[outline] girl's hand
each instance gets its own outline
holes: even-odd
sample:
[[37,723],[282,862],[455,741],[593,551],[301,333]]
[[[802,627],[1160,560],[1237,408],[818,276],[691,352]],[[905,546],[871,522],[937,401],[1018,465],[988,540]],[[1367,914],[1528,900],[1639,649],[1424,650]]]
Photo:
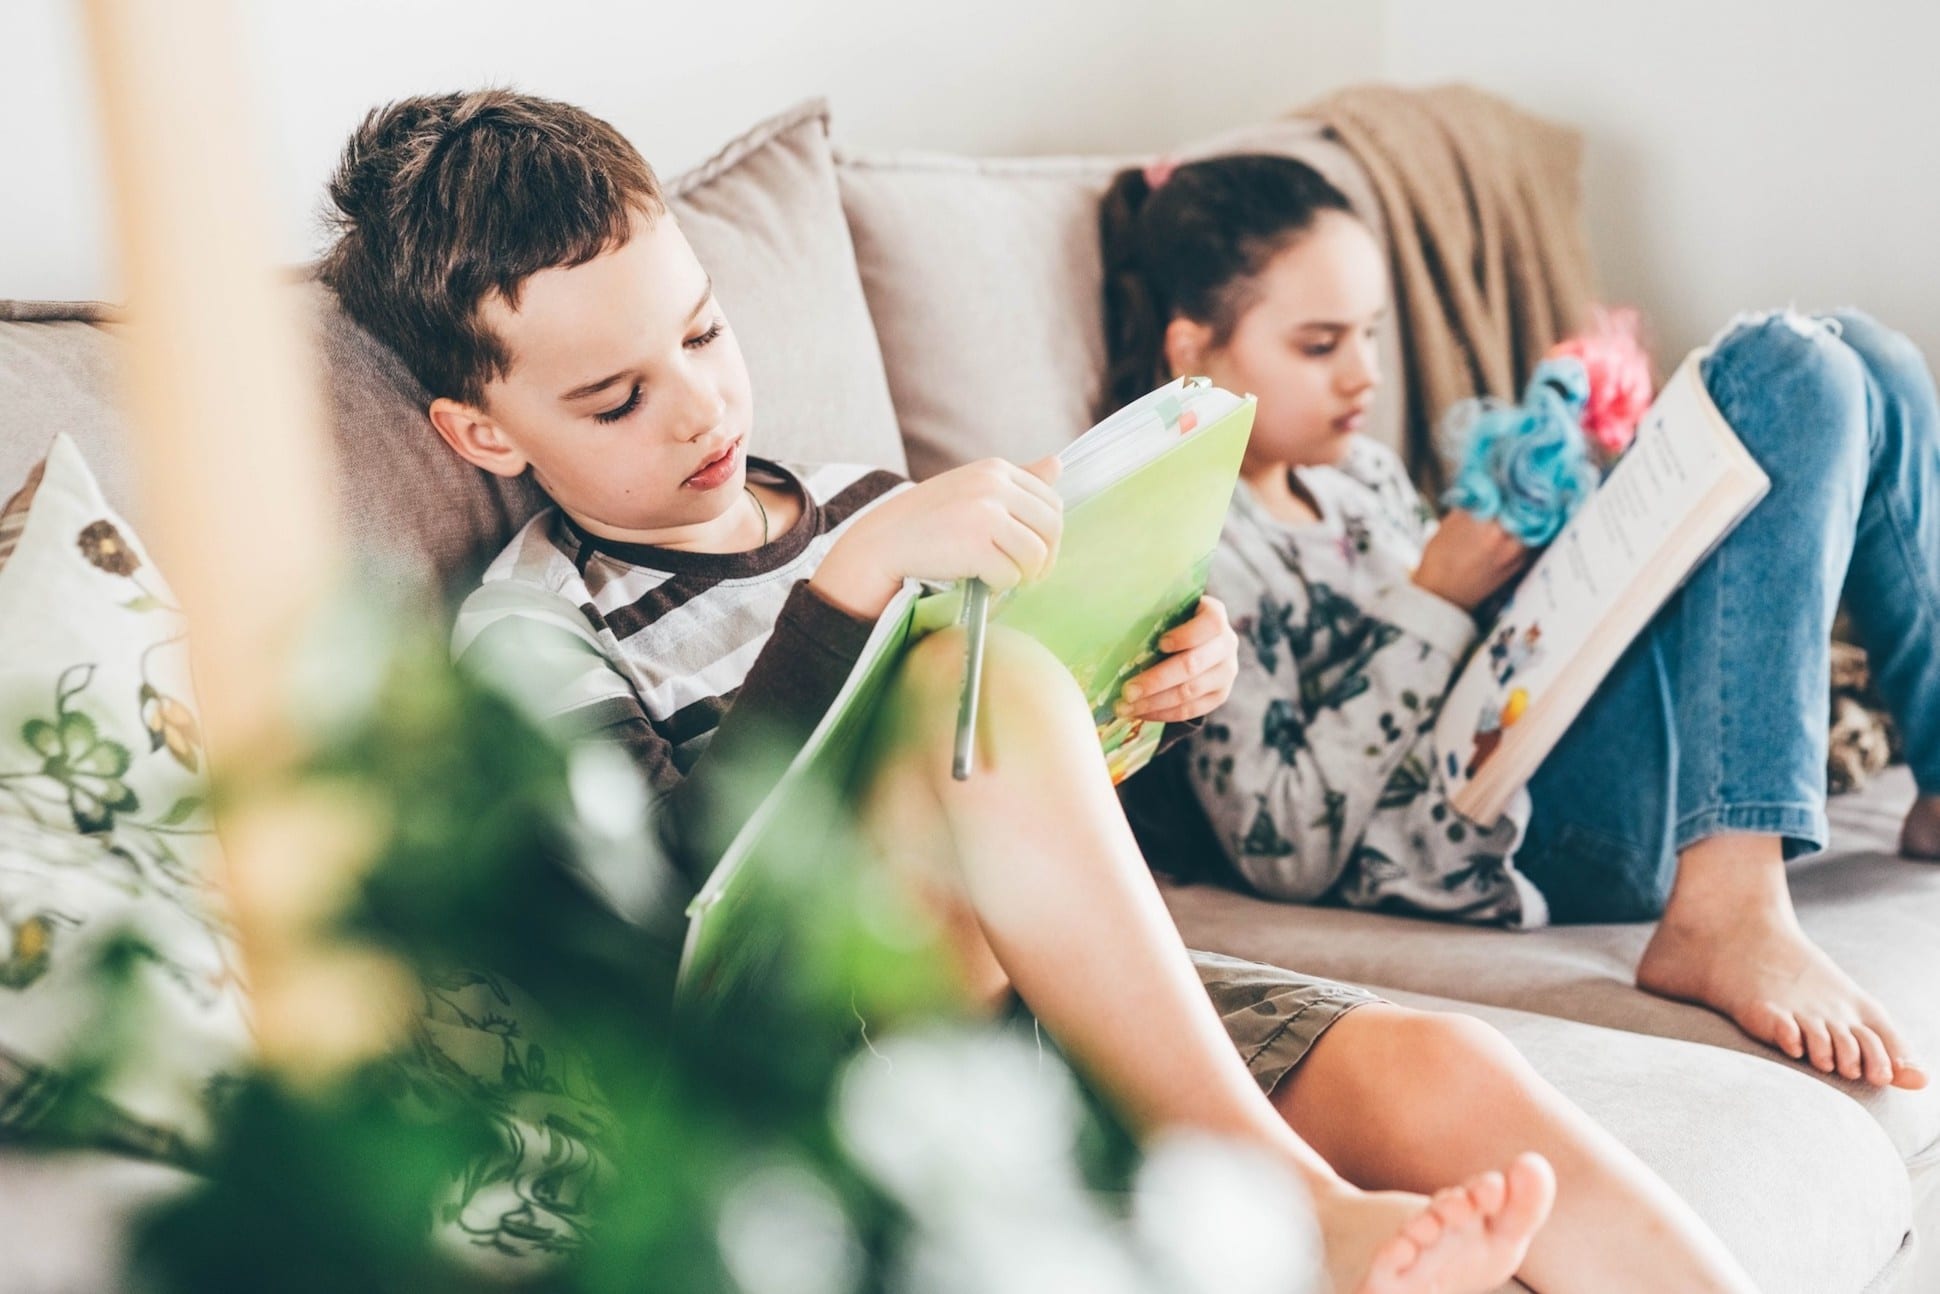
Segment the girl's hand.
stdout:
[[1201,599],[1193,617],[1160,637],[1159,649],[1170,654],[1125,684],[1118,711],[1125,716],[1157,722],[1176,722],[1197,718],[1213,711],[1228,698],[1238,673],[1237,640],[1222,602],[1207,596]]
[[1472,613],[1489,597],[1514,579],[1532,558],[1533,552],[1494,521],[1483,521],[1464,509],[1449,511],[1426,546],[1412,579],[1415,584]]
[[830,603],[868,619],[880,615],[904,579],[945,580],[980,578],[996,592],[1042,576],[1055,563],[1062,526],[1062,500],[1053,487],[1061,465],[1053,455],[1023,468],[999,459],[982,460],[950,470],[891,497],[860,517],[829,551],[810,583]]

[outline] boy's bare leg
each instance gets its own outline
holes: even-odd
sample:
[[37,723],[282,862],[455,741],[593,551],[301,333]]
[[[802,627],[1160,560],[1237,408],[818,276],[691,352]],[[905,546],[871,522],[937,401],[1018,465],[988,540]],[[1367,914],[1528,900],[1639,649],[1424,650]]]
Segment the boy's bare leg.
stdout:
[[1030,639],[993,631],[989,642],[974,777],[958,783],[950,775],[951,736],[962,666],[961,635],[936,634],[913,650],[897,688],[900,741],[873,780],[866,812],[891,855],[941,860],[922,886],[933,910],[952,895],[974,920],[943,918],[972,995],[987,1000],[1010,984],[1077,1063],[1105,1087],[1136,1128],[1195,1128],[1268,1146],[1293,1166],[1311,1188],[1337,1289],[1379,1294],[1493,1289],[1514,1272],[1552,1203],[1554,1184],[1547,1165],[1532,1155],[1429,1200],[1403,1193],[1365,1194],[1350,1186],[1289,1128],[1254,1082],[1218,1019],[1136,846],[1109,782],[1089,713],[1064,667]]
[[1472,1018],[1373,1004],[1354,1009],[1328,1029],[1273,1095],[1273,1103],[1293,1128],[1350,1182],[1368,1189],[1421,1191],[1533,1148],[1553,1164],[1559,1189],[1556,1212],[1532,1243],[1519,1276],[1536,1289],[1576,1294],[1753,1291],[1753,1285],[1738,1263],[1684,1202],[1631,1153],[1541,1078],[1499,1032]]
[[1906,857],[1930,861],[1940,861],[1940,795],[1920,796],[1915,802],[1904,821],[1898,851]]
[[1909,1089],[1925,1088],[1928,1080],[1882,1007],[1850,979],[1800,928],[1791,902],[1779,837],[1731,833],[1698,840],[1682,852],[1670,900],[1637,969],[1637,986],[1660,995],[1708,1006],[1732,1019],[1747,1034],[1827,1074]]

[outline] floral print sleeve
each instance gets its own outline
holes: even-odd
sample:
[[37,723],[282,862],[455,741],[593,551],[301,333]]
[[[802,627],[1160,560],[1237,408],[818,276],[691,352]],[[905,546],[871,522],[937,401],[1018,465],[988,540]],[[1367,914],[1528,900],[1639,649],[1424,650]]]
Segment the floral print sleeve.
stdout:
[[1474,635],[1473,625],[1461,610],[1403,579],[1393,580],[1365,607],[1325,581],[1306,579],[1297,545],[1278,542],[1245,511],[1235,510],[1213,568],[1213,592],[1227,603],[1239,637],[1239,675],[1229,700],[1194,737],[1189,765],[1195,790],[1242,878],[1267,897],[1308,901],[1326,896],[1348,868],[1373,812],[1396,796],[1417,797],[1430,779],[1425,737],[1455,667]]

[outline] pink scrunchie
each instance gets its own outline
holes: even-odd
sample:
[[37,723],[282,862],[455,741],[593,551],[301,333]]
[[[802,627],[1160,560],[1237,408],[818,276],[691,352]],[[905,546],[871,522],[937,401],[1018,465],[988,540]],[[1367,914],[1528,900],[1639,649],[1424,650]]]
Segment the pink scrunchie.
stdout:
[[1178,159],[1170,157],[1162,157],[1147,164],[1143,169],[1143,175],[1150,190],[1155,191],[1162,187],[1171,177],[1179,166]]

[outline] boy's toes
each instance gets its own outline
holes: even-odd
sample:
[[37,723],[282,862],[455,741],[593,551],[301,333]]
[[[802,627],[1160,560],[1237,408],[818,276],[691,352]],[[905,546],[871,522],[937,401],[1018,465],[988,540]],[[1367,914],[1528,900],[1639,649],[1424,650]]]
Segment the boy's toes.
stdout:
[[1493,1216],[1489,1227],[1495,1234],[1521,1237],[1524,1246],[1547,1219],[1553,1207],[1557,1189],[1554,1171],[1548,1160],[1539,1154],[1526,1152],[1517,1158],[1508,1173],[1506,1199],[1503,1208]]
[[1479,1176],[1470,1183],[1466,1192],[1475,1209],[1483,1216],[1490,1216],[1502,1209],[1508,1190],[1507,1178],[1501,1172],[1491,1171]]
[[1426,1250],[1410,1237],[1410,1228],[1405,1228],[1377,1248],[1364,1283],[1355,1294],[1413,1294],[1408,1277],[1416,1268]]
[[1438,1196],[1437,1200],[1410,1221],[1401,1232],[1421,1251],[1432,1249],[1442,1238],[1448,1226]]

